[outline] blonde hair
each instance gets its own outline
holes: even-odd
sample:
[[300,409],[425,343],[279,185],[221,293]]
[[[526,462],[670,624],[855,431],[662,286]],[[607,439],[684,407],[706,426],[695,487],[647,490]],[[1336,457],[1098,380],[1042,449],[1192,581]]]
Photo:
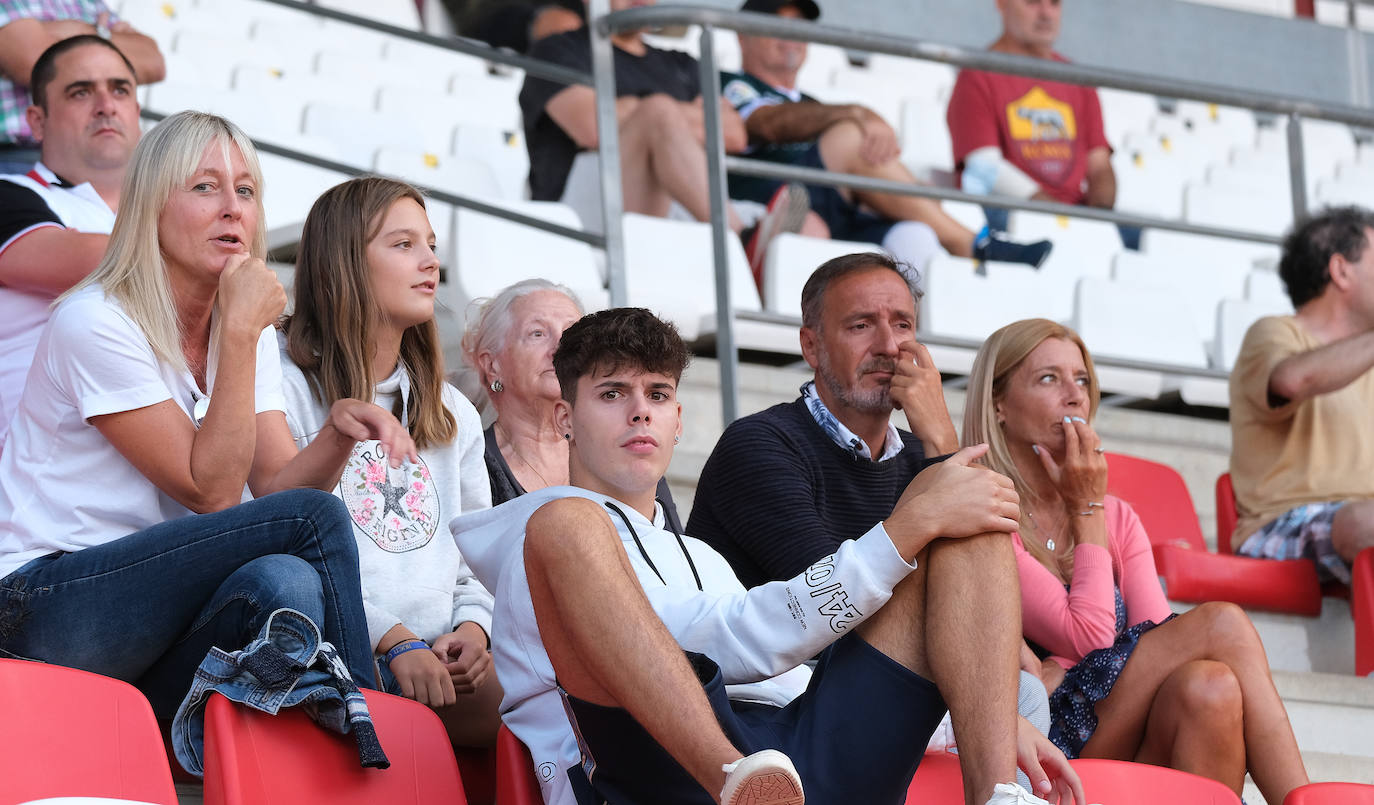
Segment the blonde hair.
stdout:
[[[289,357],[308,379],[315,398],[326,406],[346,397],[372,401],[379,378],[373,377],[372,358],[375,351],[374,328],[376,310],[366,246],[379,235],[387,213],[397,201],[409,199],[425,208],[423,196],[407,183],[379,177],[365,177],[348,180],[326,191],[315,201],[304,224],[295,271],[295,303],[293,315],[283,321]],[[437,325],[433,318],[408,328],[402,333],[399,359],[411,382],[406,426],[419,449],[452,442],[457,434],[456,419],[443,402],[443,357]],[[400,396],[393,414],[401,416]]]
[[164,257],[161,251],[158,226],[160,215],[172,192],[195,172],[208,146],[218,141],[228,162],[231,148],[238,149],[258,191],[254,194],[258,225],[251,235],[250,254],[261,259],[267,252],[262,200],[262,176],[254,145],[243,131],[223,117],[186,110],[170,116],[141,138],[133,153],[122,184],[119,209],[103,259],[93,271],[61,298],[95,283],[102,286],[106,295],[115,299],[144,334],[157,358],[174,369],[186,368],[186,360],[181,346],[182,332]]
[[[1095,415],[1100,399],[1100,389],[1091,356],[1080,336],[1070,328],[1048,319],[1026,319],[1002,327],[987,338],[977,354],[970,375],[965,404],[962,435],[964,446],[987,442],[990,447],[983,463],[1011,479],[1026,511],[1028,502],[1038,499],[1016,467],[997,417],[996,404],[1005,393],[1010,378],[1029,355],[1046,339],[1057,338],[1071,342],[1079,348],[1088,374],[1089,420]],[[1034,540],[1022,540],[1028,551],[1042,561],[1053,561],[1048,552]]]

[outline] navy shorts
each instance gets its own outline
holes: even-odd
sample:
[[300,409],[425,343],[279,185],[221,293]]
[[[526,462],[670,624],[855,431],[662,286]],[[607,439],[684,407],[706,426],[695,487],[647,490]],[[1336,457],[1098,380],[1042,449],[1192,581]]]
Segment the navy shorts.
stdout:
[[[831,239],[874,243],[880,245],[896,221],[865,211],[856,203],[846,200],[836,186],[806,184],[811,208],[829,226]],[[788,163],[822,170],[827,169],[821,158],[819,144],[814,144],[800,153],[799,158],[788,159]],[[762,198],[750,199],[766,203],[782,182],[774,182]]]
[[[718,665],[703,655],[687,652],[726,736],[746,755],[769,747],[788,754],[800,774],[809,805],[902,805],[925,748],[947,709],[935,685],[882,654],[856,635],[845,636],[823,652],[807,690],[786,707],[728,700]],[[563,699],[583,753],[583,763],[568,770],[579,803],[710,805],[714,800],[625,710],[583,702],[563,692]]]

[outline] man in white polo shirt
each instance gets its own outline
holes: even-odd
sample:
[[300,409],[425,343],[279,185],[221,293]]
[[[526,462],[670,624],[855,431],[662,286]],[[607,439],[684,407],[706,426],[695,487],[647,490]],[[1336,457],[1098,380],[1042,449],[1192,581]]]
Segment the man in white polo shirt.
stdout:
[[38,339],[53,299],[87,275],[102,259],[114,220],[125,169],[140,134],[135,71],[116,46],[98,36],[84,35],[62,40],[48,48],[35,63],[30,85],[34,103],[27,110],[28,123],[41,144],[41,158],[27,174],[0,176],[0,446],[8,432],[9,421],[19,401]]

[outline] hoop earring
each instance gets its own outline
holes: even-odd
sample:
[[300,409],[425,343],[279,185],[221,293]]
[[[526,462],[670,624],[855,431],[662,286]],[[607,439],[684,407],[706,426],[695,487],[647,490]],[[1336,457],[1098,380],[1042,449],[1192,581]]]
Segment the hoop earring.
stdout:
[[495,393],[503,391],[504,387],[502,383],[499,379],[493,379],[489,386],[490,391]]

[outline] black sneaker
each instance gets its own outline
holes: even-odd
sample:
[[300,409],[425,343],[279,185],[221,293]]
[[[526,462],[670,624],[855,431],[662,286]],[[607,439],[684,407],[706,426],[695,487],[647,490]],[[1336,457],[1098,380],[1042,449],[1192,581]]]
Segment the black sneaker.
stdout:
[[1039,269],[1052,251],[1053,245],[1049,240],[1042,240],[1029,243],[1021,243],[1005,239],[1003,233],[994,232],[985,227],[975,240],[973,248],[973,259],[980,261],[990,261],[1020,263]]

